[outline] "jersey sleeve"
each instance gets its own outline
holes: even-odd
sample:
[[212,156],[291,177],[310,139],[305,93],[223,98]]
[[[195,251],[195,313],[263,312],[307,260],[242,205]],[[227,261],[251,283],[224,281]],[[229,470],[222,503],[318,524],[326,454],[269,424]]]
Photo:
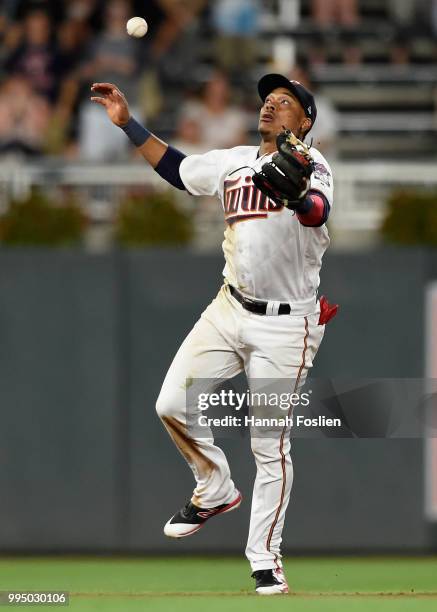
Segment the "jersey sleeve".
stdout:
[[183,160],[180,167],[180,177],[188,192],[193,195],[198,196],[212,196],[218,194],[219,188],[220,177],[222,173],[222,168],[227,151],[225,150],[213,150],[204,154],[190,155]]
[[311,177],[311,184],[310,189],[322,193],[326,198],[331,208],[333,204],[334,189],[332,171],[328,163],[321,153],[316,150],[312,150],[311,152],[313,156],[315,169]]

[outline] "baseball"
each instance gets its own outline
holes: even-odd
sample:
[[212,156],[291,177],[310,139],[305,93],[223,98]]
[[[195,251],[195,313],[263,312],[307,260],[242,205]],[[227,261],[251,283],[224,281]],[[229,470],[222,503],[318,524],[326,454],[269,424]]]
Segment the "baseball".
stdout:
[[148,30],[148,25],[145,19],[141,17],[134,17],[129,19],[126,26],[127,32],[129,35],[138,38],[145,36]]

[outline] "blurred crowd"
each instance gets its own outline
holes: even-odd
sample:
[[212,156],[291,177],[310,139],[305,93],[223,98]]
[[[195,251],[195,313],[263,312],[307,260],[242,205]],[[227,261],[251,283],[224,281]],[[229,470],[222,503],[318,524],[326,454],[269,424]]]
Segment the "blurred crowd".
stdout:
[[[149,0],[145,2],[132,2],[125,0],[51,0],[37,1],[3,0],[0,10],[0,151],[5,153],[18,151],[27,155],[48,153],[99,160],[112,159],[123,154],[126,144],[116,129],[109,130],[102,113],[89,102],[90,84],[96,81],[114,82],[123,90],[135,109],[141,105],[141,87],[154,77],[182,82],[184,66],[181,60],[181,44],[187,43],[197,16],[204,7],[204,0],[192,0],[185,2],[170,0]],[[144,15],[151,26],[151,35],[140,41],[126,36],[126,22],[134,14]],[[153,95],[146,105],[153,105]],[[138,109],[143,116],[148,109]]]
[[[153,127],[154,122],[163,127],[184,151],[189,152],[233,146],[247,141],[251,117],[255,116],[259,105],[253,87],[259,65],[259,50],[263,21],[269,11],[291,21],[303,11],[320,33],[306,59],[310,66],[329,61],[324,45],[325,38],[338,30],[345,40],[343,62],[354,64],[362,62],[361,51],[354,43],[353,32],[360,28],[360,0],[159,0],[2,0],[0,7],[0,155],[61,155],[67,158],[100,161],[121,159],[132,154],[124,134],[108,122],[102,109],[89,102],[89,87],[95,81],[115,82],[127,95],[134,114]],[[437,0],[385,0],[392,19],[401,34],[393,40],[391,62],[407,63],[411,60],[402,33],[420,18],[437,32]],[[318,126],[313,135],[322,149],[331,146],[337,132],[338,118],[330,101],[320,96]],[[134,39],[126,36],[126,21],[133,15],[143,15],[151,27],[145,39]],[[308,69],[290,63],[289,74],[311,87]],[[210,45],[208,73],[200,72],[205,45]]]

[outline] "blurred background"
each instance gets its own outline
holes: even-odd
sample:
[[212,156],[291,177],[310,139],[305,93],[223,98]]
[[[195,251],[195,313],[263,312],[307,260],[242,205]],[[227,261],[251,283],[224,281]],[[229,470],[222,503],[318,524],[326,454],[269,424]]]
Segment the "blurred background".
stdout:
[[[159,423],[153,408],[163,377],[179,344],[220,285],[224,223],[220,203],[175,192],[140,160],[123,133],[109,122],[102,108],[89,103],[90,85],[96,81],[113,81],[125,92],[134,115],[151,130],[187,154],[259,141],[257,81],[265,72],[278,71],[300,80],[317,94],[318,120],[310,136],[334,168],[335,202],[329,224],[332,242],[322,273],[322,289],[342,310],[328,329],[315,365],[314,376],[348,378],[437,378],[437,301],[425,298],[437,276],[437,10],[435,0],[55,0],[2,0],[0,7],[0,550],[5,551],[175,552],[174,543],[162,537],[162,524],[190,495],[192,476]],[[433,440],[296,440],[293,450],[297,475],[284,540],[286,548],[306,552],[365,551],[428,552],[437,548],[437,448]],[[177,544],[177,551],[242,552],[250,509],[248,504],[226,521],[227,535],[215,524],[199,538]],[[249,501],[254,470],[248,441],[223,440],[236,479]],[[149,21],[149,34],[139,41],[126,36],[125,22],[136,14]]]

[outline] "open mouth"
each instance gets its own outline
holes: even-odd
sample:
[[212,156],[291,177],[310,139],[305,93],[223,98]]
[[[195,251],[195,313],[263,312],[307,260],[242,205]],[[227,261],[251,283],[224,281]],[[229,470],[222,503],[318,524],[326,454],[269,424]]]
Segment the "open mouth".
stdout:
[[261,115],[261,121],[265,122],[269,122],[269,123],[274,121],[274,117],[272,114],[268,113]]

